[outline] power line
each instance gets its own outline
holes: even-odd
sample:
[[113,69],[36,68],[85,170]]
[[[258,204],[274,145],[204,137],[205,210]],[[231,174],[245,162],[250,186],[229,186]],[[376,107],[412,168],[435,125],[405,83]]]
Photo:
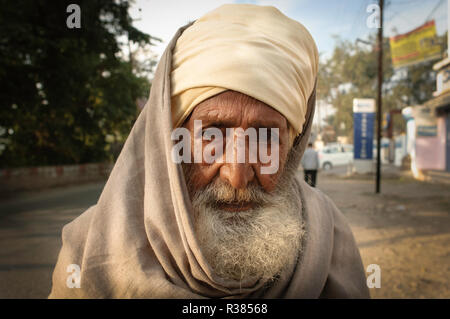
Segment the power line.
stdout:
[[[404,16],[407,12],[408,11],[403,11],[399,13],[398,11],[390,11],[389,17],[384,19],[385,23],[390,24],[394,19],[399,18],[405,22],[409,25],[411,21]],[[444,1],[445,0],[440,0],[432,9],[430,12],[427,16],[424,23],[428,22],[433,15],[436,11],[441,6]],[[407,4],[409,2],[393,2],[392,5],[399,3],[403,4]],[[439,21],[443,19],[443,18],[447,18],[446,14],[445,16],[434,20]]]
[[419,3],[417,2],[422,3],[423,3],[423,0],[408,0],[406,1],[395,1],[395,2],[393,1],[387,4],[386,7],[390,5],[394,6],[395,5],[401,5]]
[[363,1],[360,6],[356,12],[356,15],[354,20],[352,24],[351,30],[351,34],[354,34],[356,37],[357,39],[360,35],[361,27],[367,25],[364,23],[360,23],[357,27],[356,25],[358,21],[362,21],[360,19],[361,16],[360,15],[362,9],[363,9],[363,13],[362,14],[364,17],[365,19],[366,15],[367,1]]
[[440,6],[444,1],[445,0],[440,0],[438,4],[435,6],[427,17],[424,23],[428,21],[429,21],[429,20],[434,13]]
[[389,23],[393,21],[395,17],[396,18],[400,18],[401,19],[408,24],[411,22],[408,20],[403,16],[405,12],[400,12],[400,13],[396,11],[392,12],[392,11],[390,12],[392,13],[389,18],[385,19],[384,20],[385,23]]

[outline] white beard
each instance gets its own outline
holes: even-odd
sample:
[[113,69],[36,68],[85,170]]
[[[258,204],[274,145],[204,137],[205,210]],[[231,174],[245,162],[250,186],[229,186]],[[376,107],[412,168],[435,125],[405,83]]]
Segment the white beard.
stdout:
[[[301,213],[301,205],[294,191],[293,178],[289,178],[272,194],[265,193],[260,186],[250,185],[244,190],[236,190],[226,183],[218,179],[192,196],[195,230],[204,255],[217,275],[223,278],[241,281],[245,279],[260,279],[264,281],[271,281],[285,269],[295,264],[301,251],[302,239],[305,233]],[[234,200],[249,201],[260,204],[260,207],[240,212],[230,212],[219,209],[215,204],[218,200],[224,202],[230,202]]]

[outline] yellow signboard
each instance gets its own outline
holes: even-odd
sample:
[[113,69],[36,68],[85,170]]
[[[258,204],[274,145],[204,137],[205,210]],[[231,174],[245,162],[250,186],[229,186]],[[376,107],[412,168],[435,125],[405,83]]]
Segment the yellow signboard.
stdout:
[[393,66],[396,68],[402,67],[429,60],[434,59],[439,59],[441,56],[441,48],[437,41],[436,32],[436,28],[434,20],[433,20],[407,33],[395,36],[390,38],[390,46]]

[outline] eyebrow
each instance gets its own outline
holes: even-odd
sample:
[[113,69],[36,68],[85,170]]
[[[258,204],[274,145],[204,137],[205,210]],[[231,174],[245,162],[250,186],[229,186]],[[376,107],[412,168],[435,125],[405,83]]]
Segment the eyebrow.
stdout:
[[[233,120],[224,118],[225,119],[220,119],[214,118],[212,119],[206,115],[207,116],[200,116],[195,120],[201,120],[204,127],[209,127],[228,128],[235,127],[236,123]],[[257,128],[255,129],[262,128],[282,128],[284,124],[272,119],[259,119],[254,121],[250,127]]]

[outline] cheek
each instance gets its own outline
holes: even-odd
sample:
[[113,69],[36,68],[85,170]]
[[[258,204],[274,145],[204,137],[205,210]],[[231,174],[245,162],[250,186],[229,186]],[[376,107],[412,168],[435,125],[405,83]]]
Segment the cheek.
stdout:
[[[195,133],[190,129],[191,135],[191,175],[190,179],[191,183],[190,187],[192,188],[191,191],[197,191],[203,188],[213,181],[218,173],[221,164],[215,163],[209,164],[203,161],[202,163],[194,163],[195,137]],[[204,141],[200,142],[202,154],[204,149],[208,142]]]
[[276,174],[265,174],[258,176],[258,179],[260,184],[264,189],[267,192],[272,192],[275,188],[277,184],[278,180],[278,173]]
[[192,174],[191,181],[192,185],[190,186],[194,188],[192,191],[196,191],[203,188],[213,181],[215,177],[218,173],[218,170],[220,165],[216,164],[192,163]]
[[285,145],[280,145],[279,154],[279,168],[275,173],[271,174],[261,174],[261,167],[262,165],[258,163],[255,168],[256,173],[259,184],[263,187],[266,192],[272,192],[276,187],[278,183],[280,177],[283,172],[287,158],[288,150]]
[[258,171],[258,177],[259,184],[263,187],[266,192],[272,192],[276,187],[278,183],[282,171],[284,167],[284,165],[280,163],[280,165],[279,169],[276,173],[272,174],[260,174],[260,171]]

